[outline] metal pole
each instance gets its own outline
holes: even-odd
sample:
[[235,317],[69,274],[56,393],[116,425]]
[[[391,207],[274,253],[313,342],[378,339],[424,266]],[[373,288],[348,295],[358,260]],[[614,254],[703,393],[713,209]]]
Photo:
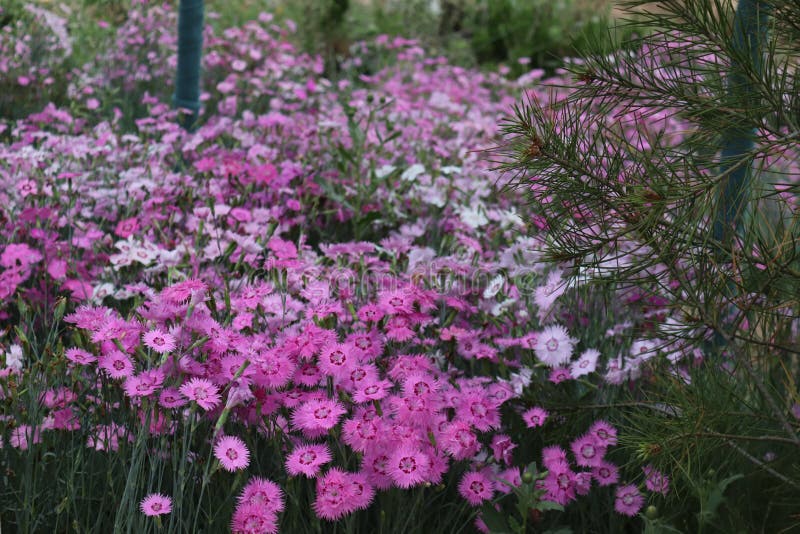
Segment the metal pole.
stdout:
[[204,7],[203,0],[180,0],[178,24],[178,57],[173,106],[179,109],[188,110],[190,113],[183,113],[179,121],[185,130],[191,131],[195,127],[200,107],[200,69],[202,53],[202,46]]

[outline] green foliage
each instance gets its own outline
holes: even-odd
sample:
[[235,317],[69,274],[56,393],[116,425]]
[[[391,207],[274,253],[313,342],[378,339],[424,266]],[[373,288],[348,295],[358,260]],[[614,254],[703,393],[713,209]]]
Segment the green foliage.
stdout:
[[[652,365],[627,398],[613,400],[626,422],[622,442],[625,452],[670,474],[674,488],[664,500],[664,515],[645,524],[650,533],[677,529],[690,532],[787,531],[798,527],[791,503],[800,501],[800,474],[796,461],[800,424],[788,409],[798,401],[800,264],[798,260],[800,229],[796,208],[800,170],[798,164],[797,64],[800,54],[796,39],[800,6],[787,2],[758,2],[782,16],[771,18],[761,46],[756,38],[734,38],[733,7],[714,0],[627,2],[648,31],[612,54],[597,40],[583,61],[571,67],[576,79],[572,87],[555,91],[551,101],[530,100],[520,105],[506,129],[508,143],[500,149],[499,160],[516,185],[526,188],[534,211],[548,222],[549,259],[567,266],[594,291],[634,289],[644,294],[666,297],[674,310],[650,336],[659,340],[664,355],[690,355],[684,366],[664,357]],[[721,239],[713,233],[713,221],[726,202],[721,190],[733,174],[748,167],[752,186],[746,193],[743,212],[735,214],[741,228],[736,239]],[[730,143],[737,131],[752,135],[752,145]]]

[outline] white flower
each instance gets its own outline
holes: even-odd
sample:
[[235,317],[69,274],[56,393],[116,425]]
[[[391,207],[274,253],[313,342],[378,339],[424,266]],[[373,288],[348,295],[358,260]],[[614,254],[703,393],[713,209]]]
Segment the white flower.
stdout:
[[600,355],[599,351],[595,349],[588,349],[582,353],[578,360],[572,363],[570,367],[570,374],[575,378],[590,374],[596,370],[598,359]]
[[440,169],[440,170],[443,174],[448,175],[455,173],[461,173],[462,169],[460,167],[454,166],[445,166]]
[[565,328],[559,325],[547,326],[543,331],[538,334],[534,348],[535,353],[537,358],[546,365],[553,368],[562,366],[570,361],[575,341],[569,335]]
[[487,224],[488,220],[481,205],[477,205],[473,207],[462,207],[458,209],[458,214],[463,223],[471,228],[476,229]]
[[6,366],[15,370],[20,371],[23,369],[23,359],[24,355],[21,346],[16,344],[12,344],[9,348],[8,352],[5,353]]
[[384,165],[375,171],[375,174],[378,179],[382,179],[390,174],[396,170],[396,167],[392,165]]
[[502,275],[497,275],[491,280],[485,289],[483,293],[483,298],[490,299],[497,295],[503,286],[504,278]]
[[416,163],[404,171],[401,175],[401,180],[406,181],[412,181],[416,179],[419,175],[425,172],[425,167],[421,164]]

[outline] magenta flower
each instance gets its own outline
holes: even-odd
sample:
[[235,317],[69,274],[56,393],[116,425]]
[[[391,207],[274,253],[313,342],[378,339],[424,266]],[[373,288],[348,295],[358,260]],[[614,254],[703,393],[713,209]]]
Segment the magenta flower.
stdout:
[[295,476],[302,474],[310,478],[316,477],[322,465],[331,461],[332,457],[328,446],[323,444],[319,445],[313,444],[297,446],[286,459],[286,467],[287,471],[290,475]]
[[460,422],[455,422],[448,425],[442,436],[442,447],[444,451],[451,455],[457,460],[467,459],[475,455],[478,451],[480,447],[477,437],[472,431],[470,425]]
[[666,495],[669,489],[669,478],[659,471],[655,469],[652,465],[648,465],[642,468],[646,477],[645,484],[649,491]]
[[317,493],[316,498],[312,506],[317,516],[324,519],[331,520],[335,520],[341,518],[356,509],[352,500],[352,484],[348,474],[337,468],[331,468],[324,476],[317,479],[316,489]]
[[552,462],[547,466],[548,470],[548,474],[544,481],[544,488],[546,492],[545,498],[562,505],[562,506],[575,499],[576,489],[576,475],[570,468],[566,462],[559,461]]
[[425,481],[428,474],[430,463],[428,456],[418,449],[409,447],[400,447],[393,452],[389,458],[388,467],[388,474],[397,486],[403,488],[409,488]]
[[65,357],[69,360],[80,365],[87,365],[96,361],[97,359],[94,355],[82,349],[78,348],[69,348],[65,353]]
[[187,404],[187,400],[179,391],[179,390],[173,387],[169,387],[161,390],[159,397],[159,404],[163,407],[169,409],[178,408]]
[[590,428],[588,433],[594,436],[599,443],[604,446],[612,446],[617,444],[617,432],[615,428],[604,420],[598,420]]
[[631,485],[617,487],[615,497],[615,511],[623,515],[630,516],[635,516],[643,506],[644,502],[644,498],[641,494],[636,486]]
[[224,469],[231,472],[247,467],[249,463],[249,452],[244,442],[239,438],[235,436],[222,436],[214,447],[214,454]]
[[462,478],[458,486],[459,493],[473,506],[479,506],[482,502],[490,500],[494,493],[495,483],[482,473],[473,471],[465,474]]
[[603,461],[596,466],[592,468],[592,475],[600,486],[608,486],[617,483],[619,479],[619,474],[617,466],[609,462]]
[[303,404],[294,410],[291,418],[292,426],[299,429],[307,436],[311,438],[317,437],[323,435],[331,428],[336,425],[340,416],[347,412],[345,408],[337,402],[330,400],[312,400]]
[[585,467],[594,467],[600,465],[605,455],[606,449],[602,444],[598,442],[597,438],[592,434],[588,434],[578,438],[571,443],[571,449],[575,457],[577,465]]
[[201,378],[193,378],[179,387],[180,393],[190,400],[196,402],[199,406],[205,410],[210,410],[218,406],[221,401],[218,387],[209,381]]
[[167,353],[172,351],[177,347],[176,339],[170,334],[157,329],[146,332],[143,336],[143,340],[145,345],[154,351],[160,353]]
[[324,347],[320,353],[318,366],[321,372],[325,374],[340,378],[347,376],[356,363],[356,359],[352,353],[352,348],[346,344],[334,343]]
[[283,511],[285,506],[283,492],[277,484],[267,479],[259,477],[252,477],[244,488],[238,498],[239,505],[251,505],[260,507],[271,513],[277,513]]
[[138,375],[132,375],[127,377],[123,386],[126,395],[133,398],[140,397],[146,397],[152,394],[156,391],[161,388],[164,378],[164,372],[160,369],[152,369],[143,372]]
[[373,382],[360,386],[353,395],[353,401],[360,404],[382,399],[388,395],[392,387],[392,383],[387,380],[381,380],[379,381]]
[[375,488],[370,483],[366,474],[360,472],[358,473],[349,473],[349,490],[352,509],[366,509],[371,503],[375,495]]
[[548,412],[540,407],[534,407],[522,413],[522,417],[526,424],[528,428],[535,428],[543,425],[548,417]]
[[239,503],[234,512],[231,523],[231,529],[234,534],[274,534],[278,533],[277,515],[273,512],[264,507],[258,505],[246,503]]
[[112,378],[116,379],[129,377],[134,373],[134,367],[132,361],[128,355],[118,350],[114,350],[107,354],[104,354],[99,360],[99,366]]
[[171,498],[162,494],[156,493],[147,495],[141,502],[140,507],[141,511],[147,516],[155,516],[167,514],[171,513]]

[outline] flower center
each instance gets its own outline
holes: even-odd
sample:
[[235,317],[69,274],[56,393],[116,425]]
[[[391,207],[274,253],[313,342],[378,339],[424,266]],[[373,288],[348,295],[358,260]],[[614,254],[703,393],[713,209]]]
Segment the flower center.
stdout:
[[400,460],[398,468],[406,474],[410,474],[417,470],[417,464],[416,460],[412,457],[404,457]]
[[555,338],[551,338],[546,342],[546,346],[547,350],[551,351],[555,351],[557,350],[559,346],[559,342]]
[[470,485],[470,489],[473,493],[478,494],[482,494],[484,491],[484,485],[482,482],[478,481],[473,481]]
[[314,412],[314,417],[317,419],[325,419],[330,413],[330,409],[326,407],[319,407],[321,408],[317,408]]

